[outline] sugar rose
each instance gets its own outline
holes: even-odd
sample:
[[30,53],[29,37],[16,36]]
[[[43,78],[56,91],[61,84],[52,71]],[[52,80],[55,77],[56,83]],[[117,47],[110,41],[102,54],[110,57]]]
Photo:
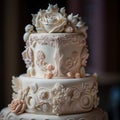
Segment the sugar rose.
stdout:
[[19,114],[23,113],[25,110],[27,106],[26,105],[25,101],[23,100],[13,99],[15,100],[12,100],[11,104],[8,105],[9,108],[11,112],[12,112],[18,115]]
[[59,12],[59,7],[58,9],[57,5],[48,5],[50,6],[46,9],[48,10],[40,10],[37,15],[33,15],[33,24],[35,25],[38,32],[46,32],[50,33],[61,32],[64,30],[65,26],[67,23],[66,15],[65,10],[64,8],[61,8]]

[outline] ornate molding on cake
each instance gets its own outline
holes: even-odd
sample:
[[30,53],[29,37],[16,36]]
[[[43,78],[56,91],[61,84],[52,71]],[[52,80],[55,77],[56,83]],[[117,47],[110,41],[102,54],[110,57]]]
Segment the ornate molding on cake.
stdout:
[[31,47],[27,47],[23,53],[22,54],[24,62],[25,60],[26,66],[27,68],[31,67],[35,64],[33,64],[34,58],[34,53]]
[[79,44],[81,46],[86,44],[86,37],[81,34],[77,33],[70,33],[72,34],[68,33],[50,33],[52,34],[48,33],[40,33],[42,34],[38,33],[32,33],[29,38],[27,42],[26,43],[27,46],[30,46],[36,43],[40,44],[41,45],[49,45],[53,47],[57,46],[56,45],[56,41],[59,42],[60,42],[61,46],[66,47],[68,45],[74,44],[74,45],[76,44],[77,45]]
[[0,115],[0,117],[1,115],[0,120],[29,120],[27,119],[32,120],[108,120],[108,118],[107,113],[99,108],[97,108],[89,112],[85,113],[70,115],[54,116],[56,115],[40,115],[36,114],[26,113],[20,115],[16,115],[16,114],[10,112],[8,108],[4,108],[1,112]]
[[[68,77],[67,73],[69,72],[74,75],[70,77],[75,78],[76,74],[75,76],[76,72],[78,74],[79,72],[79,77],[85,77],[85,68],[89,54],[88,55],[88,51],[85,38],[81,35],[77,33],[67,34],[69,33],[53,33],[51,34],[47,33],[41,34],[35,33],[30,35],[29,39],[26,43],[26,49],[23,53],[23,58],[26,64],[28,71],[27,69],[28,76],[32,76],[37,77],[44,78],[46,70],[46,65],[49,64],[53,65],[54,66],[54,70],[52,73],[54,78],[55,77]],[[42,56],[38,58],[39,54],[37,53],[41,53]],[[44,65],[44,70],[43,68]],[[67,52],[66,50],[67,48]],[[44,58],[44,62],[43,60]]]
[[46,79],[45,81],[41,79],[30,78],[23,75],[18,78],[15,79],[15,76],[13,81],[18,81],[13,83],[13,89],[20,85],[23,87],[16,91],[15,88],[14,91],[16,94],[16,96],[12,98],[15,99],[20,99],[24,100],[27,106],[27,107],[26,111],[29,112],[34,113],[53,114],[59,115],[63,114],[67,114],[80,113],[92,110],[92,109],[97,107],[99,103],[99,99],[97,96],[98,88],[97,84],[96,77],[94,76],[78,79],[58,79],[53,79],[53,81],[50,81]]
[[38,52],[37,50],[36,63],[39,67],[41,70],[46,71],[47,71],[47,67],[45,66],[47,66],[47,62],[45,62],[45,57],[46,57],[44,53],[43,52],[39,50]]

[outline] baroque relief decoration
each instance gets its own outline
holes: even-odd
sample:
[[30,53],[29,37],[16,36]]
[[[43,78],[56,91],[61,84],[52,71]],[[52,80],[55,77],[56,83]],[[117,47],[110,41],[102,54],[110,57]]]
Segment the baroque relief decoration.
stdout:
[[29,86],[28,86],[24,89],[23,90],[22,85],[20,81],[19,77],[14,77],[13,75],[12,80],[12,87],[14,92],[13,93],[12,98],[15,99],[20,99],[18,100],[24,99],[26,95],[27,95],[29,90]]
[[37,55],[36,64],[38,65],[39,69],[45,72],[44,74],[44,78],[48,78],[49,79],[53,77],[53,73],[54,67],[52,64],[48,64],[45,60],[45,56],[46,57],[44,53],[45,52],[43,52],[39,50],[38,52],[37,50]]
[[63,61],[64,53],[63,55],[62,46],[62,39],[59,38],[59,36],[57,40],[56,38],[55,47],[54,59],[55,61],[55,71],[54,72],[55,76],[59,76],[57,77],[61,76],[64,76],[63,73],[62,69],[61,69]]
[[22,90],[22,86],[19,81],[18,77],[14,77],[13,75],[12,80],[12,88],[14,92],[13,91],[12,98],[15,99],[19,96],[18,95],[20,90]]
[[39,50],[37,53],[37,54],[36,58],[37,56],[36,63],[38,65],[41,70],[46,71],[47,69],[46,70],[47,62],[45,62],[45,54],[41,51]]
[[85,47],[84,47],[81,53],[81,64],[82,66],[86,66],[87,60],[89,56],[88,51],[89,50]]
[[77,51],[73,51],[71,54],[71,56],[67,57],[65,61],[65,65],[66,69],[74,73],[74,72],[78,72],[80,67],[80,57],[78,52]]
[[[35,82],[34,84],[30,85],[25,89],[17,90],[20,92],[17,92],[16,97],[16,99],[24,100],[27,106],[26,111],[28,112],[32,112],[50,114],[55,114],[57,115],[74,113],[74,110],[71,108],[76,108],[75,112],[78,113],[89,111],[97,107],[99,103],[99,99],[97,96],[97,91],[98,93],[97,86],[97,82],[92,82],[92,83],[85,81],[78,85],[68,86],[68,87],[63,85],[60,83],[58,83],[54,84],[52,88],[43,87],[38,85],[39,84]],[[14,84],[14,88],[18,85]]]
[[[54,34],[50,34],[52,35],[46,34],[31,34],[29,39],[27,40],[26,45],[26,49],[23,53],[23,58],[26,64],[27,68],[27,72],[29,76],[35,76],[37,71],[36,72],[36,68],[34,64],[36,62],[41,71],[46,72],[47,70],[46,66],[48,65],[46,64],[52,64],[49,62],[49,58],[47,62],[45,60],[47,56],[48,53],[45,54],[44,51],[44,46],[47,47],[47,46],[52,48],[53,50],[53,63],[56,63],[52,66],[54,66],[54,70],[50,76],[52,76],[65,77],[68,72],[71,72],[73,75],[74,73],[73,78],[77,78],[74,76],[81,77],[85,77],[85,70],[82,68],[85,68],[89,54],[88,53],[88,49],[87,49],[85,37],[82,36],[78,34],[58,34],[60,35]],[[65,50],[66,46],[67,48],[71,48],[74,50],[67,52],[70,54],[69,56],[64,53],[66,53]],[[79,51],[74,48],[75,44],[77,48],[78,46]],[[33,50],[35,53],[35,51],[38,53],[35,55],[33,54]],[[78,75],[78,72],[80,74],[82,74],[83,75]],[[36,45],[37,45],[37,49],[36,50]],[[53,77],[49,77],[47,78],[52,78]],[[41,47],[38,46],[42,46],[42,50]],[[77,73],[77,75],[75,75],[76,73]],[[39,74],[38,72],[37,75]],[[67,59],[66,57],[67,55]],[[46,78],[48,77],[44,77]],[[37,61],[34,61],[35,60]],[[82,73],[81,72],[82,70]]]
[[32,49],[33,48],[27,47],[29,48],[26,48],[24,52],[22,54],[23,59],[25,62],[26,64],[27,69],[28,68],[33,66],[34,57],[34,53]]

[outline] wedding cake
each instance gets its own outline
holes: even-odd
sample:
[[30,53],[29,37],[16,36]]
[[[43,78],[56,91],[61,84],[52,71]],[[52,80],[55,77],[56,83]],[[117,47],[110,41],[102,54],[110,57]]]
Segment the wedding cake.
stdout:
[[18,77],[13,77],[12,80],[13,95],[12,96],[13,100],[8,106],[8,108],[4,108],[1,112],[0,116],[1,116],[0,120],[107,120],[107,114],[102,109],[98,108],[99,101],[99,97],[97,96],[98,90],[97,77],[97,73],[91,74],[86,73],[85,69],[87,61],[89,54],[86,42],[87,34],[86,32],[88,28],[79,16],[80,15],[72,15],[74,14],[67,15],[64,8],[58,8],[58,6],[49,4],[48,8],[45,10],[39,10],[37,14],[33,14],[32,25],[28,24],[25,28],[25,33],[23,37],[26,44],[25,49],[22,54],[23,59],[25,62],[27,69],[26,74],[23,74]]

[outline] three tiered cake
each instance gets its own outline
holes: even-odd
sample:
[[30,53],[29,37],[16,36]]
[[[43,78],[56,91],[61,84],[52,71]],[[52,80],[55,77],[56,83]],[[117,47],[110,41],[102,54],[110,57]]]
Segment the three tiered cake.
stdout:
[[57,5],[50,5],[50,3],[48,7],[45,11],[40,9],[38,13],[33,15],[32,24],[25,27],[25,33],[23,38],[26,43],[25,49],[22,54],[23,59],[25,62],[27,69],[27,73],[23,74],[18,77],[12,77],[13,98],[12,102],[8,106],[8,108],[3,109],[1,112],[1,119],[8,120],[107,120],[107,114],[98,107],[99,99],[97,95],[98,91],[97,78],[97,74],[95,73],[91,75],[85,72],[85,68],[89,55],[86,43],[87,33],[86,34],[87,27],[82,21],[78,15],[72,15],[74,14],[67,15],[64,8],[59,9]]

